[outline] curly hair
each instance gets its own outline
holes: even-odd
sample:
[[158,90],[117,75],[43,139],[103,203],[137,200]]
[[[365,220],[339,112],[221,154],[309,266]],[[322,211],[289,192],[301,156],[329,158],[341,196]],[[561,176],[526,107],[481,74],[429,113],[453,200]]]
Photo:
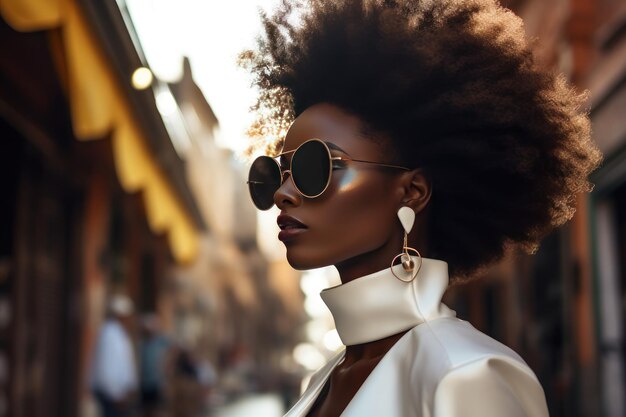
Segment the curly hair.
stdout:
[[586,98],[569,87],[563,77],[537,67],[524,35],[522,20],[493,0],[327,0],[285,1],[270,15],[262,13],[264,31],[255,50],[242,52],[240,62],[251,71],[261,92],[254,107],[259,117],[250,130],[257,146],[265,144],[264,137],[274,137],[268,148],[275,150],[290,122],[312,104],[327,102],[359,117],[367,131],[391,141],[394,162],[425,170],[432,184],[428,233],[429,257],[447,260],[452,278],[466,278],[499,259],[511,245],[534,254],[542,237],[574,216],[576,194],[593,189],[586,177],[600,164],[602,156],[591,140],[590,121],[582,106]]

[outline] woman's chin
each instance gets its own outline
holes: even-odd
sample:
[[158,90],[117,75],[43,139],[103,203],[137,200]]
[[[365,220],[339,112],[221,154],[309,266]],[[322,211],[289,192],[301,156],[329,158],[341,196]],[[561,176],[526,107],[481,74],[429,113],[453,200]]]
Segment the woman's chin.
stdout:
[[310,256],[310,254],[300,254],[293,250],[287,247],[287,260],[291,267],[297,270],[307,270],[325,267],[331,264],[320,259],[316,259]]
[[298,270],[306,270],[315,269],[316,267],[311,263],[296,257],[295,259],[291,257],[287,256],[287,259],[289,264],[293,269]]

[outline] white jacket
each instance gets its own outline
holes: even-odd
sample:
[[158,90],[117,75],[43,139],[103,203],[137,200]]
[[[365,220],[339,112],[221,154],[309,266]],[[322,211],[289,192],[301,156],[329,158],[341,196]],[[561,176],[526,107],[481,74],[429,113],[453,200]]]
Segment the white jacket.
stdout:
[[[447,263],[439,260],[423,258],[423,263],[417,278],[408,284],[396,279],[388,268],[323,291],[321,295],[333,315],[340,337],[347,346],[381,339],[409,329],[383,357],[362,385],[343,412],[341,417],[547,417],[548,413],[543,391],[534,373],[513,350],[475,329],[471,324],[455,317],[455,312],[440,302],[448,283]],[[301,398],[284,417],[302,417],[306,416],[333,370],[344,358],[343,350],[315,373]]]

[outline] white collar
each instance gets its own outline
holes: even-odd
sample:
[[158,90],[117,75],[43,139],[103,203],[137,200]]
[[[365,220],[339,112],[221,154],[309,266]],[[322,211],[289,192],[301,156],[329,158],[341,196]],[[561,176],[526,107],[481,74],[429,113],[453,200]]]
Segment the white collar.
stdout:
[[[444,316],[455,316],[454,312],[441,303],[441,299],[448,285],[448,264],[441,260],[422,258],[422,266],[416,278],[408,283],[401,281],[394,276],[389,268],[358,278],[344,284],[323,290],[320,295],[334,317],[336,328],[344,345],[354,345],[382,339],[409,329],[429,320]],[[398,275],[402,272],[402,264],[394,265],[394,270]],[[412,257],[415,263],[420,261],[417,257]]]

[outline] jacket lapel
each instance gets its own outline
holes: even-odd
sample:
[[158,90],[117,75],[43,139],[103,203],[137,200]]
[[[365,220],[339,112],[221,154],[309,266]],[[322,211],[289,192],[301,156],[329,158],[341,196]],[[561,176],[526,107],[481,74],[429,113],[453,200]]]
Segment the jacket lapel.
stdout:
[[340,363],[344,356],[346,350],[342,350],[323,367],[312,376],[310,383],[297,403],[286,413],[284,417],[305,417],[317,398],[329,377],[333,369]]

